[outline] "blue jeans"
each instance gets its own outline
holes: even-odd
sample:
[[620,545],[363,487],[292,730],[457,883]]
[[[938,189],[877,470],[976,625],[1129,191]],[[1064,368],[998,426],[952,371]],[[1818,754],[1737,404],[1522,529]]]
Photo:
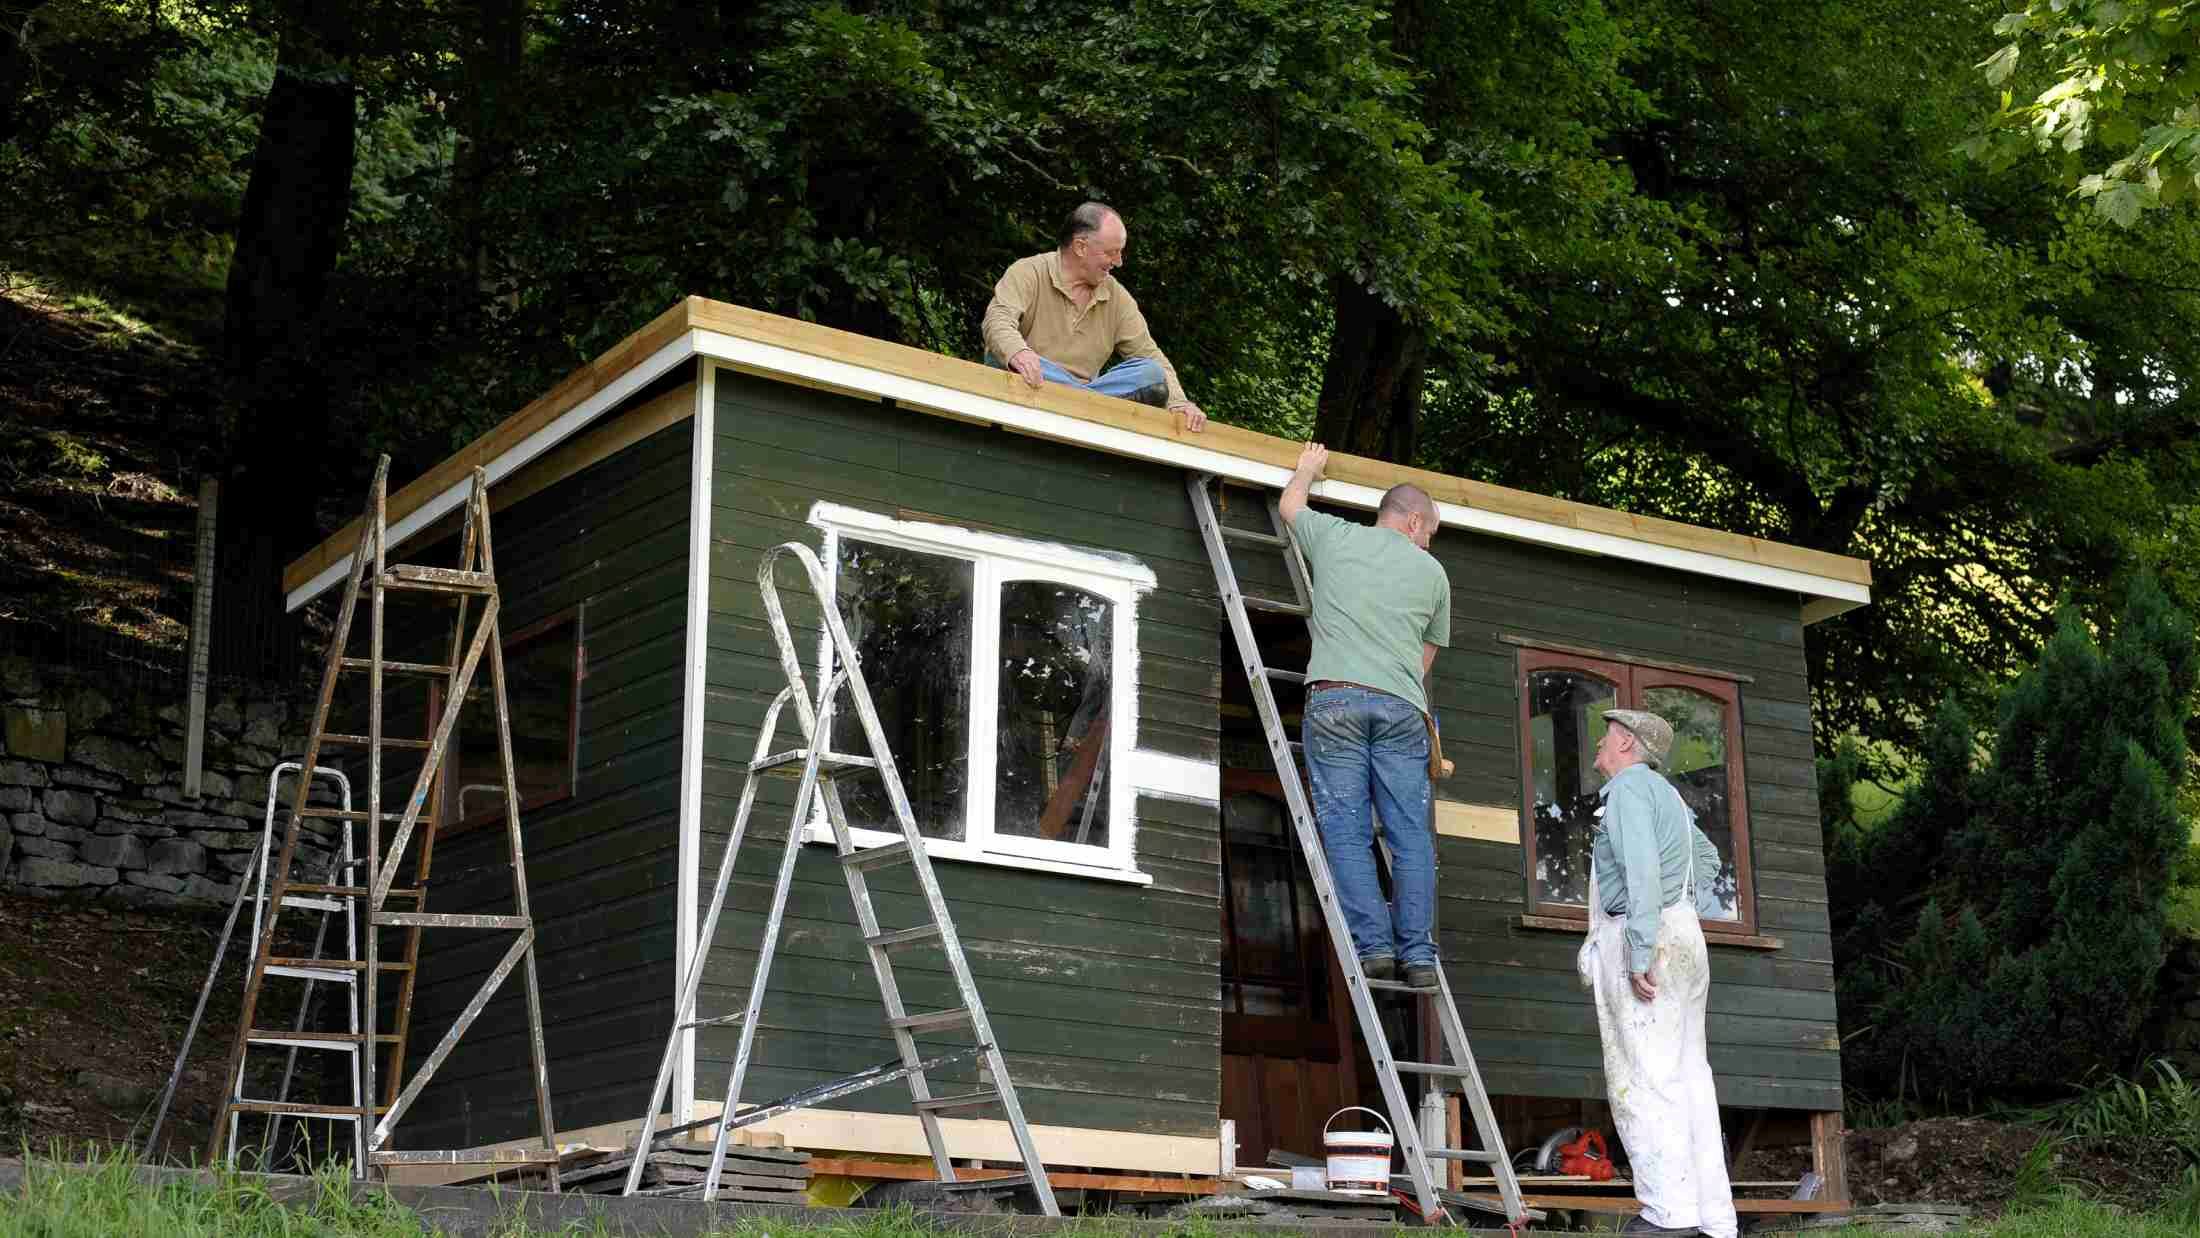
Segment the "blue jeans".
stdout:
[[[1342,687],[1310,691],[1301,724],[1314,810],[1345,919],[1360,959],[1394,956],[1403,966],[1438,962],[1433,931],[1436,885],[1435,854],[1430,820],[1429,739],[1423,715],[1402,698],[1364,688]],[[1381,889],[1373,830],[1378,817],[1391,855],[1394,902],[1386,908]]]
[[[1144,357],[1129,358],[1112,365],[1088,383],[1052,360],[1040,357],[1043,380],[1047,382],[1088,390],[1097,394],[1130,400],[1158,407],[1166,407],[1168,390],[1166,376],[1159,363]],[[988,352],[986,364],[1005,369],[1006,365]]]

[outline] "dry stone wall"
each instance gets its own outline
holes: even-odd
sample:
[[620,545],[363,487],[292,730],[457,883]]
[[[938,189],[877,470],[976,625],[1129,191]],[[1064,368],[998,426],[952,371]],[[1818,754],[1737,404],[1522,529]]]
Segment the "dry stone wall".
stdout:
[[[298,693],[222,691],[210,693],[200,795],[184,795],[184,690],[180,683],[169,703],[110,695],[95,677],[14,658],[0,661],[0,885],[37,896],[94,900],[136,906],[200,906],[230,902],[261,838],[270,770],[301,751],[311,702]],[[299,867],[317,875],[326,870],[337,824],[315,821]]]

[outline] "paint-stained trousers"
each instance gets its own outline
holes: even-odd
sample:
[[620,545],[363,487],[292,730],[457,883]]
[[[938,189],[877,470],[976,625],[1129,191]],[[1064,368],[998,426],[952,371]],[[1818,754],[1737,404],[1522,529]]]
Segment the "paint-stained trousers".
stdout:
[[1739,1227],[1726,1164],[1713,1075],[1707,1059],[1706,1012],[1709,989],[1708,951],[1695,908],[1686,902],[1662,910],[1650,974],[1657,986],[1656,999],[1645,1003],[1635,995],[1629,977],[1624,918],[1596,911],[1592,925],[1594,993],[1609,1099],[1618,1133],[1628,1152],[1636,1194],[1646,1219],[1663,1227],[1696,1227],[1711,1238],[1734,1238]]

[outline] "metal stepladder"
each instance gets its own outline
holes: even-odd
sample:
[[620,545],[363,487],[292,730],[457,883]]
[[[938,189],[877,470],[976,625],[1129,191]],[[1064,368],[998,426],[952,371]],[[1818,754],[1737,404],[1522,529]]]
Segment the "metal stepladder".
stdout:
[[[1042,1212],[1050,1217],[1061,1214],[939,886],[852,643],[819,560],[808,547],[791,541],[764,553],[756,576],[786,682],[764,715],[710,903],[681,984],[672,1026],[648,1106],[643,1115],[623,1193],[638,1193],[652,1139],[710,1126],[715,1129],[710,1165],[700,1194],[715,1199],[732,1129],[904,1077],[940,1181],[958,1181],[939,1117],[941,1113],[995,1105],[1002,1111]],[[768,1103],[741,1110],[739,1102],[792,882],[813,806],[823,806],[898,1058]],[[744,1010],[715,1018],[697,1017],[700,985],[761,776],[800,779]],[[739,1025],[738,1045],[719,1115],[663,1130],[655,1128],[686,1036],[698,1028]],[[774,578],[778,560],[789,553],[799,562],[815,595],[828,640],[813,704]],[[855,846],[834,779],[876,772],[903,835],[900,841],[860,850]],[[936,947],[953,976],[961,1007],[911,1014],[905,1007],[891,957],[897,950]],[[928,909],[929,922],[887,930],[878,923],[865,872],[893,864],[909,864]],[[927,1072],[974,1058],[983,1066],[992,1086],[953,1096],[933,1096]],[[854,705],[871,757],[831,752],[835,708],[843,685]],[[967,1029],[972,1045],[927,1056],[915,1036],[956,1028]],[[791,699],[800,724],[803,746],[773,752],[777,722]]]
[[[280,787],[284,774],[303,775],[299,762],[285,761],[274,766],[268,779],[262,838],[239,877],[237,892],[216,943],[214,955],[142,1150],[150,1157],[159,1154],[159,1135],[187,1063],[205,1008],[220,975],[222,963],[243,905],[250,900],[254,907],[252,937],[256,941],[268,900],[266,873],[270,859]],[[318,982],[336,985],[345,997],[347,1031],[358,1032],[357,929],[351,901],[287,894],[284,906],[321,912],[310,952],[304,959],[269,967],[270,974],[286,974],[305,981],[290,1031],[305,1032]],[[352,822],[342,821],[337,850],[331,860],[326,882],[334,885],[350,880],[354,864]],[[271,1047],[287,1048],[282,1078],[273,1100],[288,1100],[300,1049],[329,1047],[293,1040],[286,1045],[271,1042]],[[364,1132],[355,1113],[315,1115],[352,1128],[353,1164],[364,1161]],[[312,775],[334,783],[342,809],[351,809],[351,787],[343,771],[321,766]],[[340,913],[344,922],[344,954],[332,958],[323,955],[332,916]],[[362,1104],[355,1042],[336,1046],[351,1053],[347,1073],[353,1107]],[[280,1114],[272,1115],[262,1139],[262,1162],[275,1145]],[[228,1160],[236,1162],[239,1115],[232,1113],[228,1133]],[[244,1097],[245,1079],[234,1082],[237,1096]]]
[[[1211,474],[1193,474],[1187,478],[1189,495],[1294,828],[1336,957],[1343,971],[1362,1040],[1370,1054],[1420,1213],[1430,1221],[1444,1216],[1439,1165],[1446,1160],[1485,1165],[1493,1172],[1508,1223],[1519,1227],[1528,1217],[1513,1168],[1442,967],[1434,989],[1368,978],[1359,965],[1297,761],[1275,697],[1273,681],[1304,683],[1304,672],[1266,667],[1247,613],[1249,608],[1306,618],[1311,614],[1311,587],[1304,558],[1270,491],[1264,494],[1269,529],[1261,531],[1222,524],[1210,488],[1218,482]],[[1456,1080],[1482,1145],[1477,1150],[1430,1146],[1406,1094],[1402,1075],[1421,1075],[1429,1089]],[[1392,1054],[1375,994],[1397,992],[1419,1002],[1422,1012],[1435,1017],[1450,1062],[1400,1061]],[[1248,596],[1242,592],[1228,546],[1234,540],[1281,556],[1294,593],[1292,601]]]
[[[328,653],[301,767],[317,770],[324,746],[365,748],[365,810],[312,805],[309,779],[299,778],[278,855],[263,865],[267,914],[257,922],[239,1017],[224,1076],[226,1089],[208,1151],[209,1160],[223,1159],[225,1137],[241,1114],[351,1119],[364,1133],[355,1175],[404,1164],[554,1166],[557,1159],[510,732],[485,470],[474,469],[462,519],[459,567],[437,568],[387,563],[387,458],[378,461]],[[516,966],[523,970],[534,1089],[542,1146],[439,1150],[391,1150],[388,1146],[398,1122]],[[429,913],[424,906],[439,817],[429,807],[483,653],[487,653],[516,915]],[[511,931],[516,937],[410,1080],[403,1072],[424,929]],[[355,1058],[358,1095],[349,1106],[247,1098],[242,1091],[246,1056],[254,1046],[343,1051]],[[266,980],[322,981],[339,967],[360,977],[353,987],[361,1026],[345,1032],[306,1033],[254,1026]],[[445,663],[411,662],[386,656],[385,606],[391,592],[417,593],[457,606]],[[365,939],[351,960],[285,959],[273,955],[277,919],[294,907],[329,912],[338,906]],[[291,875],[303,820],[336,819],[350,825],[366,822],[364,854],[346,857],[343,883],[300,882]],[[384,679],[391,674],[422,677],[443,685],[443,705],[430,738],[389,737],[383,732]],[[367,683],[366,734],[341,733],[330,729],[331,707],[341,675],[363,672]],[[423,753],[403,812],[383,812],[383,760],[389,748]],[[367,657],[349,656],[347,647],[363,592],[369,605]],[[379,1031],[383,975],[398,976],[391,1032]],[[406,930],[401,962],[382,959],[380,929]],[[418,829],[413,885],[400,888],[393,883]],[[469,641],[468,614],[476,598],[482,603]],[[388,908],[391,898],[404,899],[410,910]],[[384,824],[396,825],[384,846]]]

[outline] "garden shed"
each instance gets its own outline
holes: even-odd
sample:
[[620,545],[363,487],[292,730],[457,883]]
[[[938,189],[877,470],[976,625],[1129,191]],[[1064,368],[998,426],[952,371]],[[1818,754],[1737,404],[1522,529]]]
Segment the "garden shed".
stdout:
[[[790,319],[691,297],[391,497],[389,516],[407,562],[436,563],[472,467],[488,469],[557,1127],[606,1144],[632,1131],[672,1018],[675,993],[766,704],[782,685],[754,582],[760,554],[789,539],[814,547],[830,570],[1041,1151],[1050,1163],[1128,1173],[1213,1174],[1285,1150],[1317,1153],[1321,1120],[1373,1088],[1273,782],[1184,485],[1191,472],[1280,488],[1298,445],[1220,424],[1187,434],[1169,414]],[[1681,734],[1672,771],[1724,859],[1712,940],[1711,1059],[1738,1137],[1767,1120],[1837,1130],[1841,1079],[1804,646],[1807,625],[1870,600],[1865,562],[1341,456],[1315,501],[1362,520],[1393,481],[1416,480],[1442,504],[1435,552],[1453,582],[1451,646],[1435,662],[1433,700],[1456,775],[1438,786],[1441,949],[1482,1069],[1514,1142],[1590,1116],[1603,1096],[1595,1020],[1571,967],[1581,931],[1598,712],[1617,703],[1665,713]],[[750,1076],[755,1101],[894,1056],[837,868],[825,844],[806,846]],[[469,1033],[401,1128],[407,1147],[460,1147],[525,1136],[533,1111],[520,1000],[507,991]],[[738,1009],[789,809],[786,798],[758,811],[706,980],[705,1014]],[[469,829],[466,762],[480,746],[463,720],[429,895],[437,910],[494,910],[502,832]],[[880,1158],[923,1151],[905,1094],[889,1087],[767,1123],[795,1146]],[[438,1027],[495,963],[495,945],[460,943],[422,957],[415,1022]],[[671,1116],[702,1117],[718,1106],[734,1034],[690,1032]],[[347,528],[288,568],[294,608],[339,586],[358,532]],[[948,1119],[959,1156],[1012,1157],[1002,1122]],[[948,993],[949,977],[911,954],[900,971],[913,1008]],[[897,868],[872,879],[884,921],[916,903]],[[1280,666],[1304,635],[1288,623],[1263,632]],[[791,617],[815,630],[815,601],[787,578]],[[888,819],[858,784],[848,801],[858,824]]]

